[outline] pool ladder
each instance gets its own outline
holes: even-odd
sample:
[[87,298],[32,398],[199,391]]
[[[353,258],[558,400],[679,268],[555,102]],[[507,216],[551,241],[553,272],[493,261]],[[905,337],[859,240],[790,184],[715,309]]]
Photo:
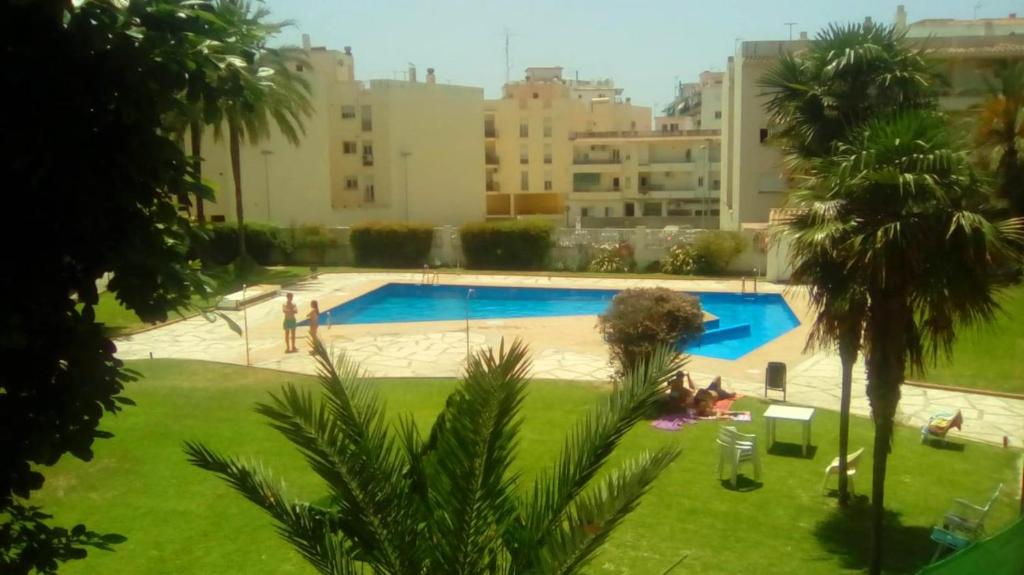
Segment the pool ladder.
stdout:
[[435,270],[431,270],[428,265],[424,265],[422,274],[421,276],[420,285],[439,285],[439,273]]
[[747,282],[749,278],[752,282],[752,289],[749,293],[753,294],[757,294],[757,273],[758,271],[755,267],[754,271],[754,275],[752,278],[742,277],[741,280],[741,294],[748,294],[747,287]]

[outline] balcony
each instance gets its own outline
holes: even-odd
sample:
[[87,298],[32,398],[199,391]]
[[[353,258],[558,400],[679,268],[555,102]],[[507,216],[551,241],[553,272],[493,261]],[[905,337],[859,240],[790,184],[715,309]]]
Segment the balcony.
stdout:
[[364,118],[361,122],[361,130],[364,132],[368,132],[372,131],[372,127],[373,125],[372,120]]
[[369,154],[364,154],[362,157],[362,165],[365,166],[373,166],[374,164],[374,160],[373,155]]
[[495,166],[499,165],[499,157],[496,155],[487,154],[485,157],[485,164],[491,166]]
[[587,201],[622,200],[622,189],[606,188],[575,188],[569,195],[570,200]]
[[497,137],[497,129],[493,126],[484,126],[484,137],[488,139],[492,139]]
[[580,165],[604,165],[621,164],[621,157],[616,156],[610,157],[599,157],[579,156],[573,158],[573,163]]
[[486,184],[486,192],[500,192],[500,186],[499,182],[493,181],[487,181]]

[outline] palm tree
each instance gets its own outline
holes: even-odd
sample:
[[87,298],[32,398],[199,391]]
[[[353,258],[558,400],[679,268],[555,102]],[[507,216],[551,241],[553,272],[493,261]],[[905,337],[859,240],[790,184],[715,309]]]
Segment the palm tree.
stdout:
[[657,402],[667,377],[682,363],[668,346],[657,350],[646,363],[638,367],[570,433],[557,460],[524,491],[518,473],[513,471],[529,364],[525,347],[518,342],[496,353],[483,351],[470,358],[464,377],[424,439],[411,419],[400,420],[393,430],[386,423],[384,407],[355,365],[342,357],[334,364],[322,342],[313,342],[322,390],[322,400],[290,385],[257,408],[302,454],[331,491],[330,506],[289,501],[279,483],[262,466],[217,454],[199,443],[185,444],[192,464],[216,474],[275,519],[280,533],[321,573],[467,574],[525,573],[576,574],[591,560],[613,530],[631,512],[654,480],[680,453],[674,446],[643,454],[594,480],[622,438]]
[[871,574],[881,573],[885,476],[902,381],[908,368],[923,371],[926,360],[949,355],[959,327],[991,319],[999,308],[995,296],[1004,281],[1003,266],[1019,261],[1024,235],[1024,221],[1018,219],[998,220],[986,187],[973,173],[968,154],[952,134],[945,117],[927,111],[910,110],[868,122],[852,134],[848,141],[837,145],[833,156],[813,160],[808,167],[810,178],[802,190],[793,194],[793,205],[812,215],[805,218],[822,234],[835,238],[833,256],[840,261],[851,282],[862,287],[866,296],[865,351],[869,384],[867,388],[875,429],[873,457]]
[[[835,142],[843,140],[873,116],[895,110],[933,106],[933,90],[939,79],[923,53],[908,46],[903,32],[891,26],[831,25],[819,33],[806,51],[798,54],[785,54],[762,78],[759,85],[766,90],[766,110],[770,120],[777,129],[775,138],[783,149],[787,169],[796,176],[804,172],[809,162],[829,156]],[[811,306],[818,314],[808,341],[808,348],[837,346],[842,366],[839,451],[839,504],[844,507],[849,499],[847,476],[848,430],[853,368],[859,353],[866,306],[863,292],[845,273],[843,259],[837,252],[842,240],[819,229],[819,213],[797,211],[776,233],[794,242],[790,251],[793,280],[808,286]]]
[[[267,40],[281,31],[289,22],[274,23],[264,22],[270,11],[261,5],[257,7],[247,0],[218,0],[215,5],[215,16],[233,32],[230,56],[224,59],[215,82],[219,106],[227,127],[236,209],[240,259],[246,257],[240,147],[243,141],[253,144],[270,137],[272,125],[290,144],[297,145],[304,130],[303,119],[312,113],[310,82],[297,71],[309,66],[302,51],[294,49],[273,49],[266,46]],[[215,137],[221,138],[221,122],[215,125]]]
[[994,167],[997,181],[996,191],[998,196],[1008,201],[1012,216],[1024,216],[1024,164],[1020,157],[1019,139],[1024,137],[1024,64],[1017,62],[1002,62],[995,69],[995,82],[987,81],[989,96],[982,106],[977,125],[976,142],[980,151],[987,153]]

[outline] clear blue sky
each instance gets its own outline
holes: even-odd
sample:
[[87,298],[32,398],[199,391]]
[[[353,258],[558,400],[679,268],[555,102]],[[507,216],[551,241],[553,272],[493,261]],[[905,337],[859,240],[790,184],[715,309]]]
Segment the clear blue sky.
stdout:
[[[438,81],[484,88],[486,97],[496,97],[505,78],[505,29],[510,32],[511,78],[521,78],[524,67],[560,65],[568,77],[578,73],[581,79],[612,78],[636,104],[664,106],[672,99],[675,81],[694,81],[702,69],[723,70],[738,38],[745,40],[787,39],[787,22],[795,22],[794,37],[803,29],[812,34],[830,22],[861,21],[866,16],[887,24],[893,19],[898,1],[758,0],[517,0],[265,0],[275,19],[292,19],[297,25],[281,36],[281,44],[299,44],[302,32],[310,34],[314,44],[338,49],[351,45],[356,59],[356,76],[362,80],[403,77],[409,62],[416,64],[422,81],[427,67],[437,68]],[[928,18],[973,18],[978,0],[904,0],[910,21]],[[1004,17],[1012,11],[1024,16],[1024,0],[983,0],[977,8],[977,17]]]

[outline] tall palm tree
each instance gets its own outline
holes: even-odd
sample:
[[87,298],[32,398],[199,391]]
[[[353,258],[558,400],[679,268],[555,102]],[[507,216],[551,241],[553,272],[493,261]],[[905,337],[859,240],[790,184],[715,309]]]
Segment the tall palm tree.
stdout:
[[[939,79],[923,52],[909,47],[903,32],[891,26],[832,25],[821,31],[804,52],[784,55],[759,81],[767,96],[766,109],[770,120],[777,129],[775,139],[783,149],[787,170],[798,176],[806,171],[808,163],[831,155],[835,142],[843,140],[872,117],[895,110],[934,106],[933,91]],[[866,306],[864,293],[855,282],[848,281],[840,251],[841,238],[821,233],[818,213],[798,211],[776,231],[793,242],[790,252],[794,281],[808,286],[811,306],[818,313],[808,341],[808,348],[838,347],[842,369],[841,386],[839,456],[839,504],[844,507],[849,499],[846,462],[849,446],[849,413],[852,389],[852,372],[859,353]]]
[[995,68],[994,81],[987,81],[989,96],[982,105],[977,125],[976,140],[979,150],[986,153],[994,167],[997,181],[996,191],[998,196],[1008,201],[1012,216],[1024,216],[1024,162],[1020,157],[1021,140],[1024,136],[1024,64],[1017,62],[1002,62]]
[[1019,261],[1024,232],[1022,219],[998,220],[986,186],[973,173],[968,154],[951,133],[945,117],[927,111],[911,110],[867,122],[845,142],[837,145],[833,156],[814,160],[809,165],[810,180],[793,197],[793,204],[814,216],[808,218],[822,234],[835,238],[840,249],[833,254],[866,295],[865,352],[869,384],[867,388],[875,429],[873,457],[871,574],[881,573],[885,478],[900,390],[907,370],[922,371],[926,360],[950,354],[958,327],[992,319],[998,308],[995,296],[1005,280],[1003,266]]
[[257,409],[298,449],[332,494],[328,507],[288,500],[281,484],[259,465],[220,455],[198,443],[188,443],[185,449],[192,464],[216,474],[275,519],[279,531],[320,573],[458,573],[470,575],[506,573],[577,574],[638,502],[654,480],[680,453],[673,446],[637,456],[596,480],[621,439],[657,403],[667,377],[682,364],[676,351],[664,346],[638,367],[570,433],[557,460],[524,491],[518,474],[512,470],[521,423],[520,408],[526,390],[528,365],[526,348],[518,342],[497,352],[482,352],[470,358],[463,381],[450,397],[425,439],[411,419],[403,420],[392,429],[386,422],[384,407],[355,364],[341,358],[333,362],[322,342],[313,341],[322,390],[321,400],[290,385]]
[[[269,14],[269,9],[245,0],[216,0],[215,16],[233,31],[230,56],[225,58],[215,81],[218,104],[226,124],[234,187],[240,258],[246,258],[240,148],[243,141],[253,144],[270,137],[272,125],[290,144],[297,145],[304,130],[303,120],[312,113],[310,83],[297,70],[309,66],[302,51],[294,49],[275,49],[267,47],[267,41],[291,23],[287,22],[272,23],[265,21]],[[221,122],[215,125],[215,137],[220,138],[222,134]]]

